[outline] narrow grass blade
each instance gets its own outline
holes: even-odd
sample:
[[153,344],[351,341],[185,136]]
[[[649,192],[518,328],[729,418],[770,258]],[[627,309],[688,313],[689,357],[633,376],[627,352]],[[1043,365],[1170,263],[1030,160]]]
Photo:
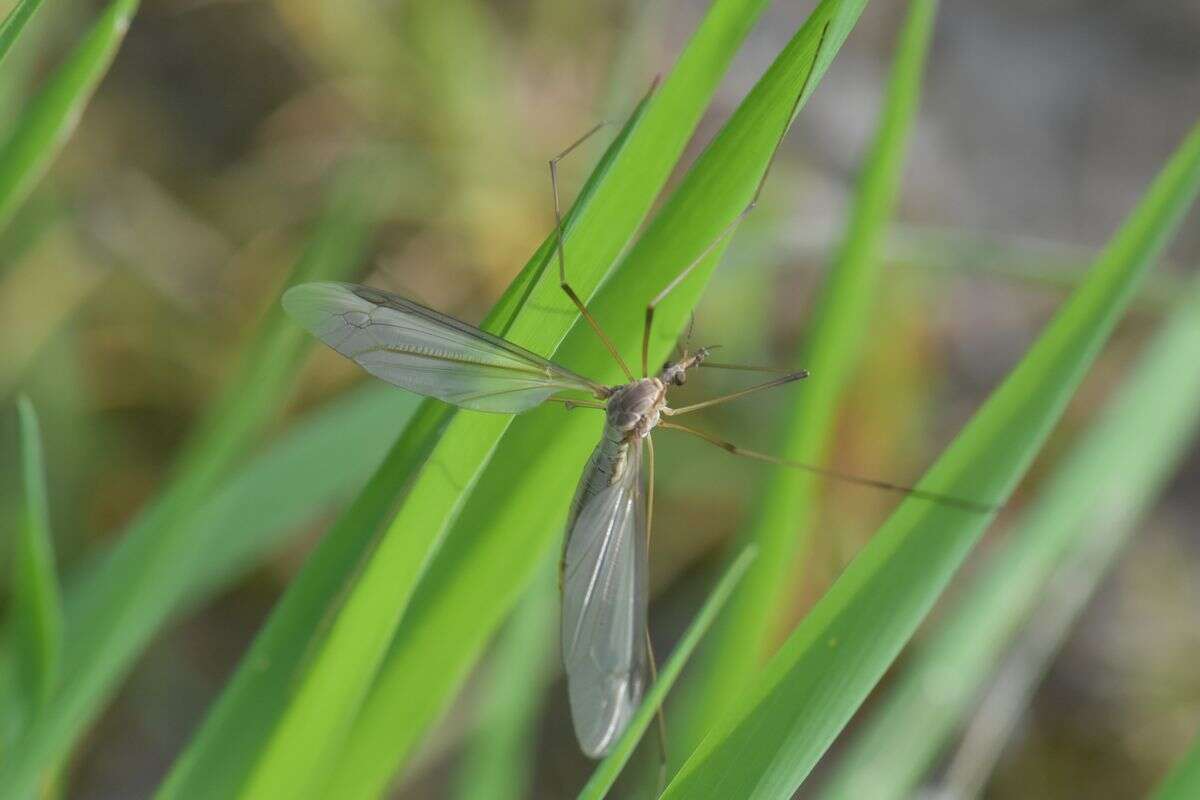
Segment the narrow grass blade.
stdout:
[[546,559],[536,578],[499,635],[488,668],[486,686],[480,695],[479,717],[464,758],[455,794],[462,800],[521,800],[530,796],[534,765],[537,760],[537,727],[542,701],[558,662],[555,646],[557,642],[556,609],[558,588],[556,559]]
[[[905,501],[795,630],[756,683],[700,745],[669,786],[665,796],[695,798],[719,797],[774,798],[790,797],[904,645],[985,528],[990,517],[911,498]],[[1193,200],[1200,180],[1200,129],[1197,125],[1166,166],[1081,285],[1066,302],[1025,357],[918,485],[923,489],[984,502],[1002,503],[1009,497],[1125,309],[1141,277],[1158,256]]]
[[16,539],[13,557],[11,621],[14,632],[14,647],[20,688],[25,701],[27,719],[36,716],[45,705],[55,688],[60,668],[63,621],[47,501],[41,439],[36,412],[31,401],[22,395],[18,401],[25,508]]
[[663,702],[685,664],[734,591],[746,575],[757,555],[757,546],[749,545],[740,553],[727,570],[659,672],[657,681],[649,687],[640,707],[625,732],[608,755],[598,764],[589,781],[579,794],[580,800],[602,800],[610,791],[647,729],[653,722],[656,711]]
[[[1200,374],[1190,366],[1200,362],[1200,291],[1192,290],[1193,300],[1178,308],[1125,381],[1119,393],[1080,442],[1062,462],[1015,529],[942,620],[928,641],[922,644],[845,756],[826,791],[829,796],[853,798],[868,794],[882,798],[909,796],[964,718],[970,713],[982,685],[993,673],[1009,641],[1028,622],[1042,632],[1044,658],[1022,660],[1033,684],[1087,597],[1095,584],[1193,443],[1200,418]],[[1053,603],[1043,599],[1048,587],[1064,583],[1072,587],[1070,598],[1055,594]]]
[[[359,572],[384,519],[444,433],[455,413],[451,407],[435,401],[425,401],[364,489],[315,550],[291,585],[201,728],[160,789],[160,796],[230,796],[246,781],[282,717],[314,647],[327,630],[322,625]],[[608,149],[564,220],[566,250],[571,253],[582,223],[590,219],[591,236],[597,235],[596,214],[629,237],[637,224],[620,213],[612,216],[609,180],[619,155],[626,152],[631,137],[640,127],[647,106],[643,102]],[[482,324],[486,330],[505,336],[520,316],[538,318],[536,307],[526,308],[552,261],[555,239],[550,235],[526,265]],[[444,457],[434,469],[449,476],[449,463]],[[651,196],[658,188],[645,184],[640,190]]]
[[5,58],[19,37],[25,26],[41,4],[41,0],[20,0],[12,8],[0,24],[0,65],[2,65]]
[[[839,251],[822,286],[797,364],[815,377],[796,393],[792,412],[779,438],[781,456],[805,463],[824,464],[833,437],[838,406],[847,382],[855,370],[870,321],[882,259],[879,255],[902,173],[908,138],[917,109],[923,64],[933,30],[936,0],[913,0],[897,48],[885,108],[861,176],[849,226]],[[796,559],[809,535],[818,481],[808,474],[778,469],[769,475],[746,536],[764,554],[736,595],[703,650],[696,683],[685,691],[678,711],[674,712],[684,745],[676,755],[685,756],[753,678],[765,656],[780,606],[788,604],[790,587],[794,586]]]
[[[113,0],[23,113],[10,137],[0,149],[0,230],[6,226],[16,210],[44,175],[62,147],[70,137],[95,89],[110,65],[138,6],[138,0]],[[3,29],[8,33],[11,16]]]
[[1195,739],[1189,751],[1179,762],[1153,794],[1153,800],[1189,800],[1200,795],[1200,733]]
[[[379,794],[445,708],[496,627],[512,607],[542,557],[560,545],[566,509],[589,450],[596,444],[602,420],[593,411],[543,408],[516,419],[423,580],[377,680],[346,743],[327,793],[344,798]],[[810,66],[822,29],[830,18],[853,21],[863,4],[823,2],[695,165],[592,304],[593,312],[624,353],[638,353],[646,302],[710,244],[749,201]],[[657,311],[650,363],[659,364],[673,346],[721,253],[715,252]],[[619,380],[619,373],[590,330],[578,324],[556,356],[561,362],[602,380]],[[844,24],[831,24],[822,50],[835,54],[848,30]],[[818,70],[809,85],[815,87],[823,74]]]
[[[87,593],[87,603],[68,607],[61,688],[0,765],[0,797],[22,797],[30,792],[40,774],[53,767],[66,755],[149,638],[170,615],[188,583],[186,577],[204,559],[208,542],[188,537],[194,530],[187,524],[272,417],[290,387],[300,357],[310,341],[284,319],[281,311],[271,310],[251,345],[240,370],[187,444],[165,491],[139,518],[104,565],[94,591]],[[356,169],[337,193],[310,246],[293,271],[293,281],[344,276],[356,265],[380,198],[374,189],[364,198]]]

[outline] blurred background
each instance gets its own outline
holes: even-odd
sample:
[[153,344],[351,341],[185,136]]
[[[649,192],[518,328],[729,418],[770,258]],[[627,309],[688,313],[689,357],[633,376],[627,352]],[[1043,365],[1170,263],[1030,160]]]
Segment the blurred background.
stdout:
[[[13,529],[19,494],[14,396],[29,392],[42,415],[55,543],[65,572],[104,547],[159,489],[190,427],[234,368],[244,337],[271,304],[327,199],[337,163],[365,146],[383,155],[375,179],[389,188],[389,203],[359,280],[406,293],[466,320],[478,321],[553,225],[545,161],[602,118],[620,118],[675,57],[708,4],[699,0],[565,4],[548,0],[277,0],[147,0],[72,142],[0,243],[0,531]],[[866,361],[851,390],[835,449],[838,468],[901,482],[914,481],[1018,359],[1090,257],[1127,213],[1200,110],[1200,6],[1192,0],[1134,3],[955,0],[942,5],[887,260],[886,292]],[[1083,618],[1008,745],[987,790],[987,797],[1133,797],[1152,786],[1186,746],[1200,717],[1199,451],[1189,460]],[[844,227],[848,198],[879,109],[904,4],[871,3],[785,144],[760,211],[744,225],[696,315],[695,341],[723,345],[729,361],[787,364],[803,330],[810,299]],[[300,528],[156,640],[76,757],[67,783],[71,798],[125,798],[149,793],[185,743],[283,588],[336,510]],[[701,600],[721,545],[742,523],[764,468],[670,434],[660,438],[653,572],[655,636],[672,642]],[[1175,288],[1200,264],[1200,225],[1188,224],[1086,384],[1014,504],[1092,416],[1159,319]],[[893,505],[893,498],[851,486],[827,486],[820,531],[797,578],[796,618],[822,592]],[[0,76],[1,129],[96,14],[97,3],[61,0],[43,8]],[[776,3],[751,35],[684,160],[693,158],[811,10],[811,3]],[[397,795],[448,797],[478,698],[469,685]],[[562,685],[547,688],[536,796],[567,796],[589,767],[572,747]],[[322,350],[308,360],[278,431],[363,379],[351,365]],[[709,427],[746,446],[771,450],[771,427],[790,396],[784,391],[710,413]],[[564,164],[566,192],[576,189],[604,144],[597,141]],[[704,375],[703,394],[719,390],[724,377]]]

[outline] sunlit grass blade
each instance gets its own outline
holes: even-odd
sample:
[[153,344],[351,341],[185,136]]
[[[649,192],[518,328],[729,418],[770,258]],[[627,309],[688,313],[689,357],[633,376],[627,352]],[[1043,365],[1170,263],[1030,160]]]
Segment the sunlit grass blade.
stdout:
[[[806,463],[824,463],[836,428],[836,413],[845,385],[856,368],[871,318],[882,261],[880,253],[903,168],[907,142],[918,105],[923,62],[934,27],[935,0],[913,0],[899,40],[887,97],[875,139],[864,166],[850,220],[843,241],[820,290],[796,365],[815,376],[795,396],[786,428],[777,438],[780,456]],[[746,536],[763,553],[703,648],[696,683],[685,690],[676,713],[678,737],[684,744],[674,756],[682,759],[750,681],[763,661],[780,607],[788,605],[788,593],[795,580],[794,564],[809,534],[818,482],[813,476],[790,470],[777,470],[769,475]]]
[[41,0],[18,0],[17,4],[13,6],[0,24],[0,66],[11,49],[19,37],[25,26],[41,4]]
[[558,586],[556,560],[547,558],[540,572],[498,636],[488,665],[485,686],[481,692],[477,720],[456,781],[456,796],[462,800],[523,800],[531,795],[533,772],[537,759],[537,729],[542,702],[558,663],[556,614]]
[[[159,793],[164,796],[191,796],[199,792],[223,796],[234,793],[247,779],[283,715],[312,648],[326,632],[321,625],[356,576],[382,522],[454,417],[453,408],[437,401],[425,401],[366,486],[318,546],[275,609],[194,740],[175,765]],[[582,233],[598,236],[597,216],[630,237],[637,225],[621,211],[610,211],[612,186],[604,191],[617,159],[625,151],[647,108],[643,101],[605,153],[564,220],[565,240],[570,253],[582,222],[589,223]],[[482,324],[484,329],[505,336],[521,314],[534,319],[544,312],[525,308],[547,269],[553,270],[554,238],[549,236],[515,279]],[[645,184],[640,188],[649,198],[658,188]],[[436,468],[450,469],[444,457]],[[629,165],[621,181],[629,181]]]
[[14,633],[13,642],[18,677],[27,719],[36,716],[47,702],[57,683],[62,645],[62,612],[47,502],[41,438],[36,412],[31,401],[23,396],[18,399],[24,497],[24,510],[14,543],[12,558],[12,600],[9,615]]
[[[342,752],[328,793],[347,797],[370,796],[380,793],[445,708],[495,628],[510,610],[543,555],[560,546],[566,509],[588,451],[596,444],[601,421],[596,412],[545,407],[515,420],[418,590],[377,681]],[[625,354],[638,353],[646,303],[714,240],[750,199],[811,64],[823,28],[831,17],[843,21],[830,25],[823,52],[836,53],[863,3],[823,2],[695,165],[591,305],[594,313]],[[659,365],[673,346],[721,253],[715,252],[657,311],[650,363]],[[619,380],[621,375],[590,330],[577,324],[555,358],[605,382]],[[810,87],[818,85],[822,72],[814,73]]]
[[[205,557],[208,541],[191,537],[190,520],[273,416],[291,386],[299,359],[310,342],[273,307],[248,348],[241,368],[189,440],[163,493],[146,509],[101,568],[89,591],[68,606],[61,687],[0,765],[0,797],[21,797],[30,792],[39,775],[52,768],[66,755],[149,638],[170,615],[188,583],[185,577]],[[292,281],[346,276],[356,265],[381,199],[378,188],[361,180],[359,170],[351,170],[303,256],[293,271]]]
[[1189,800],[1200,795],[1200,734],[1198,734],[1187,754],[1183,757],[1159,786],[1153,795],[1153,800]]
[[[985,528],[991,517],[911,498],[905,501],[795,630],[754,685],[706,737],[667,789],[666,797],[703,797],[790,798],[904,645]],[[1007,500],[1127,306],[1141,276],[1157,258],[1194,199],[1200,177],[1200,125],[1190,133],[1096,263],[1085,282],[1070,297],[1007,380],[998,388],[920,483],[922,489],[979,501],[1001,503]]]
[[600,800],[608,794],[648,728],[652,723],[657,710],[674,684],[685,664],[737,587],[743,580],[757,555],[756,545],[748,545],[734,560],[713,590],[699,612],[659,671],[657,681],[649,687],[640,707],[625,732],[613,747],[612,751],[598,764],[590,779],[579,794],[580,800]]
[[[1200,417],[1200,374],[1191,367],[1200,362],[1200,292],[1192,291],[1194,299],[1178,308],[1125,380],[1119,393],[1079,443],[1060,464],[1015,529],[963,591],[927,641],[923,642],[842,760],[826,792],[833,797],[908,797],[974,705],[982,685],[994,673],[1008,643],[1026,623],[1038,628],[1044,658],[1022,658],[1022,668],[1032,686],[1095,585],[1192,444]],[[1056,590],[1048,599],[1046,589],[1062,584],[1068,585],[1069,597]],[[1011,691],[1005,706],[1015,705]]]
[[[247,792],[271,795],[300,796],[321,792],[319,780],[337,757],[418,582],[512,419],[500,415],[456,414],[415,479],[412,490],[332,616],[326,634],[314,645],[308,667],[249,782]],[[687,141],[748,22],[746,9],[760,5],[758,0],[722,0],[716,4],[672,72],[649,100],[635,127],[588,206],[581,212],[573,240],[567,248],[571,285],[580,296],[589,299],[647,213]],[[577,316],[553,274],[532,287],[528,302],[508,329],[506,338],[535,352],[553,354]]]
[[113,0],[93,26],[24,111],[10,137],[0,149],[0,230],[6,226],[16,210],[44,175],[62,147],[70,137],[95,89],[110,65],[138,6],[138,0]]

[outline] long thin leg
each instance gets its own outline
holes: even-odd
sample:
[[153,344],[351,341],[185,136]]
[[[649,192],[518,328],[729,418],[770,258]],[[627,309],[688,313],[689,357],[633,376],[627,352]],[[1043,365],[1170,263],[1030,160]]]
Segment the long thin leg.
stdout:
[[[653,440],[648,435],[645,439],[647,447],[647,475],[648,479],[647,496],[646,538],[647,564],[649,560],[653,515],[655,464]],[[657,794],[661,792],[665,782],[668,757],[665,717],[661,703],[656,710],[657,729],[660,754],[659,785]],[[647,622],[644,628],[645,641],[647,649],[650,673],[652,683],[658,683],[657,665]]]
[[576,307],[601,340],[605,347],[617,362],[628,380],[633,381],[632,372],[610,339],[566,279],[563,225],[557,177],[557,168],[559,162],[607,124],[602,121],[548,162],[553,196],[555,218],[560,287]]
[[749,203],[696,258],[650,301],[646,308],[642,347],[642,377],[648,376],[649,343],[655,307],[691,274],[694,269],[735,231],[745,217],[756,207],[775,160],[789,128],[807,89],[828,30],[828,21],[821,32],[810,68],[786,118],[775,147],[772,151],[766,166]]
[[696,366],[703,368],[770,373],[783,374],[781,375],[791,374],[795,371],[783,367],[752,365],[744,365],[725,363],[713,362],[705,360]]
[[701,402],[678,408],[663,408],[663,413],[672,416],[678,416],[731,401],[760,391],[776,387],[808,377],[808,371],[802,370],[801,371],[789,373],[779,378],[752,386],[729,394],[720,396]]
[[803,463],[745,449],[696,429],[663,420],[658,427],[680,431],[693,435],[734,454],[765,462],[808,472],[829,478],[871,487],[931,501],[944,505],[979,513],[992,513],[999,510],[999,506],[955,497],[883,481],[848,474],[827,468]]

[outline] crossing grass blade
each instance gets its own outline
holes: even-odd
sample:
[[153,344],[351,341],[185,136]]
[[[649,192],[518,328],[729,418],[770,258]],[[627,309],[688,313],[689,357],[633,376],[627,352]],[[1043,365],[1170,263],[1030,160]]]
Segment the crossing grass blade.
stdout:
[[[498,624],[510,610],[542,557],[560,546],[566,508],[587,455],[599,436],[601,419],[589,411],[542,408],[520,416],[513,423],[422,582],[364,707],[342,750],[326,793],[344,797],[362,797],[380,794],[444,710]],[[698,161],[590,306],[624,354],[639,352],[645,304],[710,243],[748,203],[810,66],[823,27],[832,19],[810,87],[814,89],[864,4],[823,1]],[[720,248],[657,310],[650,363],[661,363],[673,346],[721,253]],[[560,362],[604,381],[619,380],[620,374],[591,331],[577,324],[556,356]]]
[[[338,747],[374,675],[417,580],[510,420],[498,416],[455,414],[442,403],[426,402],[368,485],[321,543],[276,609],[197,736],[160,790],[161,796],[223,796],[240,791],[316,791],[320,788],[306,778],[327,764],[327,749]],[[644,103],[605,155],[580,194],[564,225],[571,283],[587,298],[639,227],[763,0],[722,0],[714,6],[663,86]],[[561,294],[551,263],[554,239],[549,236],[483,326],[539,353],[551,355],[577,314]],[[377,543],[374,536],[402,488],[411,485],[404,507]]]
[[[1074,586],[1094,587],[1193,443],[1200,418],[1200,375],[1190,366],[1200,362],[1200,288],[1191,290],[1192,299],[1178,308],[1142,356],[1113,401],[1056,470],[1010,536],[989,559],[986,567],[970,582],[927,641],[923,642],[838,766],[825,793],[831,797],[909,797],[941,750],[974,706],[981,687],[994,672],[1013,636],[1036,615],[1040,627],[1073,603],[1077,608],[1063,620],[1045,653],[1049,657],[1083,604],[1068,597],[1046,608],[1045,592],[1068,565]],[[1024,663],[1033,680],[1044,671],[1043,665]]]
[[[299,358],[310,342],[274,308],[267,316],[247,350],[242,367],[200,425],[183,452],[163,493],[142,513],[90,583],[90,590],[68,599],[61,687],[0,763],[0,797],[24,797],[32,791],[40,775],[55,768],[84,730],[148,640],[174,610],[196,564],[205,559],[207,540],[192,538],[191,517],[207,500],[272,417],[290,388]],[[307,251],[293,270],[292,281],[345,276],[357,262],[381,198],[369,182],[360,180],[355,168],[339,188]]]
[[2,65],[5,58],[18,39],[25,26],[41,4],[41,0],[20,0],[11,9],[0,24],[0,65]]
[[[913,0],[900,36],[885,105],[861,176],[851,218],[838,253],[814,303],[814,313],[795,364],[816,376],[794,395],[791,415],[779,437],[781,456],[805,463],[824,464],[832,440],[838,406],[846,384],[856,368],[871,318],[882,261],[880,254],[903,169],[907,142],[918,105],[922,70],[933,28],[936,8],[935,0]],[[810,474],[778,469],[764,478],[766,484],[744,539],[757,544],[763,554],[731,602],[702,651],[696,683],[686,688],[679,706],[671,715],[678,730],[676,756],[684,757],[745,687],[761,665],[781,606],[788,605],[788,591],[795,579],[794,564],[809,534],[817,481]]]
[[479,715],[456,782],[456,796],[462,800],[521,800],[530,796],[534,765],[537,759],[537,730],[542,702],[559,659],[556,652],[557,562],[548,558],[498,637],[487,670],[485,685],[480,694]]
[[[989,517],[909,498],[897,510],[788,639],[753,686],[706,737],[669,786],[664,797],[706,798],[711,797],[784,798],[792,795],[903,646],[986,527]],[[1041,337],[918,485],[923,489],[995,504],[1006,501],[1123,313],[1142,276],[1159,255],[1192,202],[1200,180],[1200,129],[1198,125],[1188,136],[1080,285],[1045,329]]]
[[657,710],[674,684],[684,666],[736,588],[744,579],[757,555],[756,545],[749,545],[734,560],[714,589],[668,659],[659,671],[657,681],[649,687],[639,709],[612,750],[597,766],[588,782],[579,794],[580,800],[601,800],[608,794],[653,720]]
[[28,398],[23,396],[18,400],[25,510],[14,543],[15,551],[12,555],[12,599],[9,616],[14,634],[13,641],[18,681],[24,703],[26,720],[32,718],[44,707],[55,688],[59,672],[62,646],[62,613],[47,500],[41,439],[36,411]]
[[[15,212],[44,175],[76,127],[90,98],[112,62],[138,6],[138,0],[113,0],[24,111],[9,138],[0,149],[0,229],[6,227]],[[6,20],[4,34],[10,33],[9,21],[15,21],[11,17]],[[14,28],[11,32],[14,38],[20,30]]]
[[1152,796],[1153,800],[1186,800],[1200,795],[1200,733],[1194,740],[1190,749],[1165,779]]

